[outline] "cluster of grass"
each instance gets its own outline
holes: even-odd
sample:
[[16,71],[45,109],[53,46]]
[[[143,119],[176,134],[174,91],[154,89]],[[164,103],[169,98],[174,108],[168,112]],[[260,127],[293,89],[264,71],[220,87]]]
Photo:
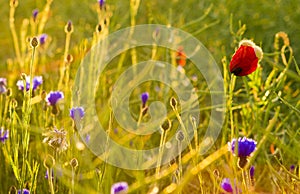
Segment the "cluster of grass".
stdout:
[[[277,5],[265,2],[249,1],[245,3],[215,0],[211,4],[189,0],[185,2],[174,0],[167,3],[163,1],[142,1],[136,0],[124,1],[110,0],[101,8],[98,2],[84,1],[25,1],[9,0],[0,8],[4,19],[0,21],[3,31],[0,35],[0,43],[3,48],[0,52],[0,77],[8,80],[6,85],[0,84],[0,124],[1,128],[0,157],[1,164],[0,185],[0,193],[13,193],[26,188],[32,193],[110,193],[111,187],[115,182],[126,181],[129,186],[128,193],[226,193],[220,185],[224,177],[228,178],[238,187],[237,191],[244,193],[300,193],[300,158],[297,152],[300,148],[300,70],[297,63],[300,59],[297,55],[299,42],[296,38],[299,27],[300,12],[295,1],[277,1]],[[98,79],[95,100],[97,115],[108,136],[123,146],[133,149],[147,149],[159,146],[164,148],[164,143],[175,134],[176,128],[181,125],[180,106],[174,101],[177,97],[172,88],[156,81],[144,83],[135,88],[130,95],[130,110],[132,118],[145,123],[151,118],[148,113],[144,114],[141,105],[140,95],[144,92],[150,93],[147,105],[155,101],[159,101],[166,105],[171,128],[162,133],[156,132],[150,135],[141,136],[130,133],[120,126],[110,107],[111,93],[120,75],[133,64],[149,59],[165,61],[176,66],[176,51],[149,46],[127,50],[112,60],[104,70],[100,77],[96,78],[92,65],[80,82],[75,84],[75,77],[81,61],[96,43],[102,40],[110,33],[126,27],[146,23],[163,24],[183,29],[199,39],[205,45],[215,58],[223,74],[225,99],[226,103],[215,107],[211,105],[208,85],[202,75],[188,59],[182,71],[191,81],[197,93],[200,110],[200,122],[198,126],[194,125],[195,137],[189,146],[170,162],[157,168],[145,170],[129,170],[116,167],[95,156],[87,147],[89,139],[79,138],[78,126],[90,128],[88,124],[83,126],[70,117],[69,112],[74,105],[79,106],[72,95],[76,89],[94,80]],[[264,49],[264,57],[256,71],[246,77],[237,77],[229,73],[229,62],[241,39],[250,38]],[[211,110],[223,111],[225,116],[221,132],[211,149],[203,155],[197,154],[206,128],[209,124]],[[244,168],[240,169],[237,164],[238,158],[228,151],[227,143],[233,139],[243,136],[254,139],[257,143],[257,148]],[[45,98],[52,91],[62,91],[65,98],[55,105],[48,105]],[[16,84],[19,79],[26,86],[26,75],[31,77],[29,90],[19,90]],[[33,76],[43,76],[43,83],[32,90]],[[249,178],[249,166],[255,166],[254,177]],[[78,94],[77,99],[83,99],[91,94]],[[102,56],[107,53],[101,49],[96,55]],[[39,11],[35,18],[32,11],[37,7]],[[131,156],[120,155],[120,161]],[[45,41],[41,40],[42,34],[47,34]],[[103,137],[102,145],[107,145],[107,140]],[[84,107],[86,111],[88,117],[89,107]],[[166,122],[161,128],[166,128]],[[293,14],[287,15],[292,10]]]

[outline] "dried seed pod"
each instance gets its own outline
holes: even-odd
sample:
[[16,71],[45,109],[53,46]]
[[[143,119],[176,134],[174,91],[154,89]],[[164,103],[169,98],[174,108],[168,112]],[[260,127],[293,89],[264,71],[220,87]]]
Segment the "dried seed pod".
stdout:
[[159,127],[164,131],[170,130],[171,126],[171,121],[168,119],[166,119],[162,125]]

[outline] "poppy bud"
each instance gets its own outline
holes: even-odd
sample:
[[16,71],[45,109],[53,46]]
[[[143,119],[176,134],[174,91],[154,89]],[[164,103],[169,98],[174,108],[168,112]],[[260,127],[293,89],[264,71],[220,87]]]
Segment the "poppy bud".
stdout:
[[262,59],[263,53],[261,48],[251,41],[249,40],[243,40],[239,43],[239,47],[238,49],[233,56],[230,63],[230,72],[237,76],[245,76],[255,71],[257,67],[258,61]]

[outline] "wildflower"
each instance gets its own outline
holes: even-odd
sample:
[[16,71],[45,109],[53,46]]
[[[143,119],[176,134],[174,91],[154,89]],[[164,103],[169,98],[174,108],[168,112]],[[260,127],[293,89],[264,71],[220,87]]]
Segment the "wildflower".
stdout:
[[180,142],[182,142],[184,139],[185,138],[184,134],[182,130],[179,130],[176,134],[176,140]]
[[64,97],[64,96],[63,92],[57,91],[52,91],[46,96],[46,100],[48,104],[48,105],[53,106],[55,106],[59,100],[63,99]]
[[[45,177],[46,180],[47,178],[47,181],[49,177],[48,170],[46,170]],[[51,178],[52,180],[54,176],[54,172],[52,168],[51,170]]]
[[7,92],[7,88],[6,87],[7,85],[6,78],[0,78],[0,94],[3,94]]
[[[241,138],[238,138],[237,146],[237,151],[239,159],[239,160],[238,164],[240,168],[242,168],[247,164],[248,160],[247,158],[255,151],[257,142],[252,139],[244,137],[243,138],[239,137]],[[235,155],[235,151],[236,139],[233,139],[229,144],[229,148],[231,152]]]
[[127,194],[128,190],[128,186],[127,182],[120,182],[113,184],[111,188],[111,194]]
[[73,107],[70,111],[70,117],[74,120],[79,120],[83,118],[85,113],[84,110],[84,108],[82,107]]
[[295,171],[295,165],[293,163],[290,167],[290,172],[294,173],[293,172]]
[[147,92],[145,92],[141,94],[141,96],[142,106],[145,107],[147,100],[148,102],[149,97],[149,93]]
[[254,175],[255,167],[253,166],[251,166],[249,172],[251,180],[252,179],[254,179]]
[[65,32],[68,33],[72,33],[73,31],[73,27],[72,22],[73,21],[69,20],[66,25],[65,28]]
[[38,46],[39,45],[39,41],[38,41],[37,37],[33,37],[30,42],[30,45],[34,48]]
[[85,138],[85,142],[88,143],[90,142],[90,134],[86,134]]
[[179,66],[184,67],[186,64],[186,56],[183,50],[183,49],[182,45],[181,47],[179,47],[176,53],[176,61]]
[[229,178],[224,178],[221,183],[221,185],[222,189],[229,193],[233,193],[233,187],[232,186]]
[[43,134],[43,136],[46,136],[43,141],[43,143],[47,143],[57,151],[61,152],[67,150],[68,146],[69,146],[66,138],[67,132],[63,130],[64,129],[59,130],[55,127],[50,131]]
[[[42,76],[35,76],[32,81],[32,89],[33,91],[37,89],[37,87],[41,85],[43,82],[43,80]],[[18,80],[16,85],[18,86],[19,90],[23,91],[24,89],[24,81],[22,80]],[[26,91],[28,91],[30,87],[30,76],[26,76],[25,80],[26,84]]]
[[45,44],[46,40],[47,40],[48,36],[47,34],[42,34],[39,36],[39,40],[40,44],[41,45]]
[[254,166],[251,166],[249,171],[250,177],[250,183],[253,187],[255,184],[255,180],[254,176],[255,168]]
[[2,128],[1,126],[0,135],[0,140],[2,143],[6,143],[4,142],[8,139],[9,135],[9,130],[4,130],[3,126]]
[[22,189],[22,191],[20,190],[18,190],[18,194],[30,194],[30,191],[26,189]]
[[101,10],[103,8],[105,4],[105,0],[98,0],[98,2]]
[[233,56],[230,63],[230,72],[237,76],[245,76],[249,74],[250,74],[256,70],[258,63],[258,61],[262,59],[263,54],[262,49],[253,42],[249,40],[243,40],[239,43],[239,47],[238,49]]
[[37,16],[39,12],[39,10],[38,9],[34,9],[32,12],[32,15],[33,21],[36,21]]

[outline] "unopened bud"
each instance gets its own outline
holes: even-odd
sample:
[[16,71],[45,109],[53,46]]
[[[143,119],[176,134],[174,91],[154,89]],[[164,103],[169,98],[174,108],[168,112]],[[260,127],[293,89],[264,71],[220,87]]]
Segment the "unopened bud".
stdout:
[[35,37],[34,36],[31,40],[30,44],[33,48],[37,47],[39,43],[37,38]]
[[171,96],[170,103],[171,107],[176,110],[177,108],[177,102],[176,98],[172,97]]
[[74,159],[71,159],[70,163],[71,167],[75,169],[76,168],[78,167],[78,160],[76,158],[72,158]]
[[166,131],[170,129],[171,127],[171,121],[168,119],[167,118],[161,126],[160,126],[163,131]]
[[65,32],[68,33],[72,33],[73,31],[73,26],[71,21],[69,20],[65,27]]

